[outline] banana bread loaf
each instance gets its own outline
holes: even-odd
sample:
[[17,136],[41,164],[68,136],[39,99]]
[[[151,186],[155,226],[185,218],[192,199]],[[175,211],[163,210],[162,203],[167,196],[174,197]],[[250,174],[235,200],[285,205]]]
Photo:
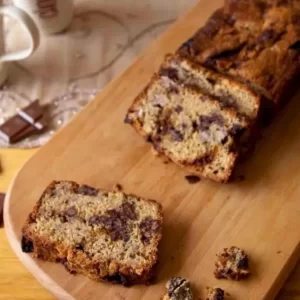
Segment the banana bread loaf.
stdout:
[[211,70],[198,64],[193,62],[189,58],[184,58],[178,55],[167,55],[165,60],[160,69],[160,75],[170,77],[174,80],[184,84],[198,89],[204,93],[216,97],[224,107],[230,107],[236,109],[241,114],[252,120],[256,120],[257,119],[260,107],[260,97],[243,84],[231,79],[231,78]]
[[230,75],[241,82],[245,82],[252,88],[272,101],[276,107],[281,102],[285,103],[288,97],[286,93],[290,90],[300,69],[300,5],[298,0],[260,0],[246,1],[226,0],[225,7],[216,11],[202,28],[177,51],[182,55],[211,68]]
[[81,273],[96,281],[106,281],[128,285],[139,283],[147,283],[151,275],[153,268],[158,263],[158,246],[162,233],[162,206],[154,201],[144,199],[117,191],[110,192],[66,181],[52,182],[45,191],[30,215],[22,231],[22,250],[26,253],[32,253],[33,257],[39,258],[49,261],[62,263],[70,273]]
[[186,168],[189,172],[221,182],[225,182],[229,180],[239,155],[240,147],[240,140],[244,132],[248,130],[250,126],[248,121],[243,117],[239,116],[236,111],[223,107],[216,99],[190,87],[183,86],[168,77],[155,75],[146,89],[139,95],[130,108],[125,120],[126,123],[130,123],[147,141],[151,142],[156,150],[160,153],[165,155],[176,163]]

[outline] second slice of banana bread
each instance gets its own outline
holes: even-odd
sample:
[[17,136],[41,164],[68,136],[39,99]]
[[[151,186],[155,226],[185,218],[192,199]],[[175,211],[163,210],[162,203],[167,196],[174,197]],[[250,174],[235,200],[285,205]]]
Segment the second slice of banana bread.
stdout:
[[164,154],[176,163],[186,168],[189,172],[221,182],[225,182],[229,180],[240,152],[240,140],[244,132],[248,130],[250,126],[249,122],[244,118],[238,115],[236,111],[222,107],[219,101],[194,89],[179,84],[168,77],[155,75],[151,82],[141,95],[135,100],[126,117],[124,122],[132,124],[135,129],[151,143],[158,152]]

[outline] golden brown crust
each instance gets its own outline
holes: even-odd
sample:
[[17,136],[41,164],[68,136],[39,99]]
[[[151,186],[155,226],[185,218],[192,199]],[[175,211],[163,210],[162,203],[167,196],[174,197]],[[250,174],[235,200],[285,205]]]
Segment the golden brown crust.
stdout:
[[224,8],[216,11],[202,28],[186,43],[179,49],[179,53],[218,71],[229,74],[238,80],[248,83],[251,87],[273,101],[276,105],[287,100],[285,94],[294,78],[299,74],[300,64],[300,53],[299,49],[300,33],[300,11],[295,0],[289,1],[240,1],[226,0]]
[[[195,61],[190,59],[186,56],[181,56],[178,54],[167,54],[163,63],[161,66],[161,69],[168,68],[170,63],[170,62],[174,61],[183,62],[196,72],[200,72],[206,74],[207,80],[218,80],[226,84],[231,87],[231,89],[235,90],[239,89],[239,90],[243,91],[243,94],[247,94],[253,104],[253,114],[250,115],[242,114],[251,119],[255,121],[260,112],[261,102],[261,96],[252,89],[251,89],[246,85],[232,78],[232,77],[219,72],[215,72],[215,71],[197,63]],[[219,97],[215,95],[209,95],[217,98],[222,103],[222,96]],[[234,106],[231,107],[239,113],[239,110]]]
[[[151,241],[154,250],[150,254],[148,258],[147,264],[137,270],[133,266],[115,261],[100,261],[96,262],[86,253],[82,249],[78,249],[74,247],[68,247],[62,243],[54,243],[48,238],[40,235],[32,231],[30,224],[34,223],[37,218],[43,200],[47,194],[50,195],[54,188],[65,181],[53,181],[46,189],[30,214],[22,230],[22,235],[21,246],[24,253],[31,253],[33,257],[53,262],[58,262],[64,265],[67,270],[73,274],[80,273],[87,276],[93,280],[100,281],[104,281],[122,284],[126,286],[134,284],[147,283],[151,278],[153,269],[158,262],[158,245],[162,237],[162,233],[160,229]],[[157,220],[161,225],[163,221],[162,206],[154,200],[147,200],[155,205],[159,214]],[[71,185],[70,189],[74,191],[81,187],[90,188],[90,191],[97,190],[105,192],[104,190],[97,189],[84,185],[80,185],[74,182],[69,182]],[[126,194],[129,196],[138,197],[134,195]]]

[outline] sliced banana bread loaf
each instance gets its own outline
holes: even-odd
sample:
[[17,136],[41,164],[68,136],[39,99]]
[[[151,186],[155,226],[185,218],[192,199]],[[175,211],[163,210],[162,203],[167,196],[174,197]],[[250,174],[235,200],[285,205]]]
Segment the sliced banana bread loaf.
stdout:
[[158,152],[164,154],[176,163],[186,168],[189,172],[221,182],[228,181],[236,163],[239,152],[240,140],[243,134],[250,126],[248,121],[244,118],[238,115],[234,110],[222,107],[219,101],[192,88],[181,85],[169,78],[164,76],[160,77],[155,75],[151,82],[141,95],[137,97],[130,109],[124,122],[132,124],[135,129],[151,143]]
[[240,83],[226,76],[211,70],[194,62],[187,58],[184,58],[178,55],[167,55],[165,60],[160,69],[160,75],[169,77],[176,81],[192,87],[200,89],[204,93],[216,97],[224,107],[231,107],[237,110],[241,114],[251,119],[256,121],[260,107],[260,97],[243,84]]
[[71,273],[80,273],[97,281],[101,280],[129,285],[137,283],[145,283],[149,280],[153,268],[158,261],[158,246],[161,236],[163,218],[161,205],[154,201],[144,199],[118,191],[110,192],[93,188],[85,185],[79,185],[73,182],[63,181],[52,183],[45,191],[27,220],[22,232],[22,252],[31,253],[35,257],[50,261],[62,263]]
[[247,1],[225,0],[225,7],[216,11],[202,28],[187,42],[180,48],[179,53],[199,63],[232,76],[238,80],[245,82],[254,89],[271,100],[275,106],[287,100],[287,95],[299,73],[300,67],[300,9],[299,0],[284,1],[280,0],[261,0]]

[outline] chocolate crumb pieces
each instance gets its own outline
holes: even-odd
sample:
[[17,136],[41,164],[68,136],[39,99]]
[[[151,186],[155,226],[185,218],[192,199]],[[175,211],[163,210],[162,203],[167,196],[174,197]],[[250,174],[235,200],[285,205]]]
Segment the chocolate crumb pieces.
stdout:
[[172,277],[168,282],[166,286],[167,290],[167,292],[163,299],[164,300],[193,300],[193,295],[191,287],[189,281],[183,278],[179,277]]
[[224,249],[221,253],[217,254],[217,260],[215,264],[216,268],[214,273],[216,278],[221,279],[237,280],[236,281],[249,277],[250,273],[249,266],[248,257],[245,252],[241,249],[237,247],[232,246],[232,247]]
[[185,178],[188,182],[190,184],[195,184],[201,181],[201,178],[197,176],[193,175],[189,175],[185,176]]
[[209,289],[209,293],[206,299],[207,300],[223,300],[225,299],[225,295],[224,290],[223,290],[220,288],[211,288],[213,289]]
[[122,185],[117,183],[115,186],[115,190],[118,191],[123,191],[123,189]]

